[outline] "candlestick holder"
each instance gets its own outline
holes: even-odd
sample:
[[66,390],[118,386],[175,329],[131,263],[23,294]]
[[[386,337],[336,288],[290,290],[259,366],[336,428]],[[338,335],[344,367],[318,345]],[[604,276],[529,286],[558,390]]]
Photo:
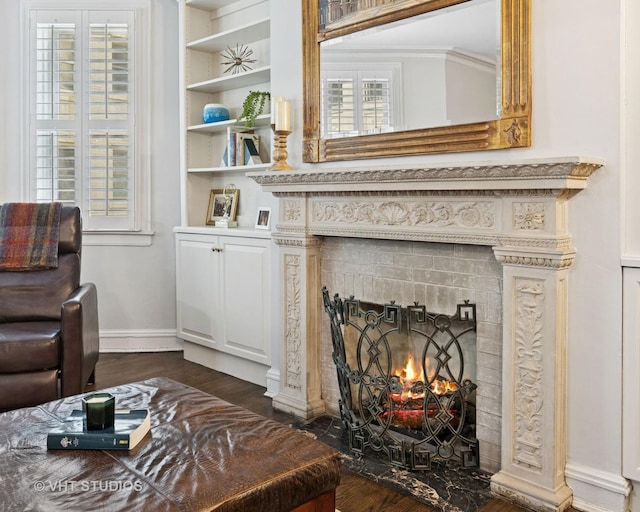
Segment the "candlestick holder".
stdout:
[[286,161],[288,156],[287,145],[287,138],[291,131],[289,130],[276,130],[272,124],[272,129],[274,133],[274,144],[273,157],[274,163],[270,168],[270,170],[278,171],[285,170],[291,170],[293,169]]

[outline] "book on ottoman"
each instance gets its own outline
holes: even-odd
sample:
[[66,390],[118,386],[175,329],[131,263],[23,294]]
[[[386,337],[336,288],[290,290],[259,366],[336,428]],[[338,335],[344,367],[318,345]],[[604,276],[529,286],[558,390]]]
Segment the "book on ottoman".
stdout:
[[47,449],[59,449],[63,450],[76,449],[115,450],[129,450],[133,448],[143,439],[150,429],[150,412],[146,409],[139,409],[135,410],[115,410],[114,427],[108,429],[87,431],[84,424],[85,417],[82,410],[74,410],[70,416],[66,418],[62,425],[51,430],[47,436]]

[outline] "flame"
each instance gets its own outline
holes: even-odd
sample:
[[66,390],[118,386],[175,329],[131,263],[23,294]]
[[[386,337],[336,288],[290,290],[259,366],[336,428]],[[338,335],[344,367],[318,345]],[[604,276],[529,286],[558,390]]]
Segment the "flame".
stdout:
[[[411,391],[411,387],[418,381],[425,382],[424,372],[420,368],[420,372],[416,371],[413,355],[409,354],[407,360],[405,367],[401,370],[395,372],[395,376],[399,378],[403,387],[403,392],[393,395],[397,398],[404,400],[415,398],[424,398],[424,393],[415,393]],[[435,394],[440,396],[457,391],[458,385],[454,382],[443,378],[439,376],[433,379],[434,370],[432,370],[430,358],[427,358],[426,363],[427,370],[429,374],[429,380],[434,379],[430,386],[430,390]]]
[[431,391],[435,394],[440,396],[452,392],[454,392],[458,389],[458,385],[454,382],[444,379],[438,377],[434,380],[430,386]]
[[403,388],[402,392],[393,394],[392,395],[395,400],[406,401],[416,398],[424,398],[424,393],[416,393],[411,391],[411,387],[418,381],[424,381],[424,375],[422,371],[418,372],[414,365],[414,360],[412,355],[408,355],[405,367],[401,370],[396,370],[395,376],[399,378]]
[[[425,412],[428,418],[432,418],[446,407],[452,417],[459,419],[459,414],[456,408],[452,409],[446,398],[439,398],[457,390],[458,386],[455,381],[450,381],[436,374],[436,370],[433,366],[429,357],[425,361],[425,367],[429,379],[425,379],[424,372],[421,365],[417,371],[413,356],[409,354],[403,369],[397,369],[394,374],[399,380],[403,390],[396,393],[390,393],[390,397],[393,403],[392,424],[403,427],[420,428],[423,424]],[[425,404],[426,391],[416,392],[411,389],[418,381],[425,384],[430,381],[429,387],[432,393],[438,397],[435,401],[431,400]]]
[[412,355],[409,355],[407,359],[407,363],[399,376],[408,384],[412,384],[418,380],[424,380],[424,375],[421,369],[419,376],[414,366],[414,360]]

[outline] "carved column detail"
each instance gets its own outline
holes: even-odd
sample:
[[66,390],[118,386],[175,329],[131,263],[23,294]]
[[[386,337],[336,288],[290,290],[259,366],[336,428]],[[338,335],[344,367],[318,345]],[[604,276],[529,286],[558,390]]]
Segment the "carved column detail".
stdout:
[[567,301],[567,270],[573,259],[574,251],[569,249],[548,251],[532,248],[494,247],[497,259],[503,263],[504,288],[503,303],[503,362],[502,445],[501,470],[492,477],[491,489],[495,492],[534,510],[549,511],[564,511],[572,505],[572,490],[565,484],[564,471],[566,460],[566,375]]
[[285,339],[286,371],[285,386],[299,392],[302,384],[302,367],[300,358],[301,354],[301,340],[302,336],[301,321],[302,316],[301,305],[301,280],[300,275],[301,271],[300,256],[288,254],[284,256],[284,261],[286,288],[286,300]]
[[516,280],[516,291],[515,304],[517,321],[515,329],[515,365],[514,414],[514,445],[513,462],[539,472],[543,467],[542,456],[544,445],[544,438],[541,430],[544,423],[543,410],[543,346],[542,333],[544,325],[544,298],[542,284],[536,281],[526,280]]

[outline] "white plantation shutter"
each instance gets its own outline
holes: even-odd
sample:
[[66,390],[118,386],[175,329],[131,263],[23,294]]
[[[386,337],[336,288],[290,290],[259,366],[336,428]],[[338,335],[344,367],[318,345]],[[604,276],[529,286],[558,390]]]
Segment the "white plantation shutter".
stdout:
[[90,28],[90,119],[95,120],[113,119],[111,120],[128,120],[129,93],[129,64],[131,57],[129,50],[130,43],[129,32],[130,28],[128,24],[101,23],[91,23]]
[[74,24],[56,23],[40,23],[37,29],[36,38],[36,59],[37,65],[36,84],[37,90],[36,107],[38,119],[74,120],[75,115],[75,62],[76,58],[75,49],[75,38],[76,28]]
[[391,121],[391,109],[390,80],[386,78],[363,78],[360,83],[362,90],[362,128],[365,133],[373,133],[381,131],[387,131],[392,126]]
[[35,76],[35,123],[35,131],[31,140],[35,140],[35,200],[40,202],[59,201],[69,204],[75,204],[77,179],[76,178],[77,148],[76,135],[81,126],[76,122],[77,77],[76,72],[76,23],[65,23],[64,18],[72,19],[72,16],[60,16],[56,22],[37,22],[35,34],[35,56],[31,67]]
[[83,211],[83,226],[85,230],[133,231],[138,229],[136,213],[136,175],[137,171],[135,117],[136,108],[134,11],[58,10],[41,10],[33,9],[30,18],[30,71],[31,97],[30,148],[32,192],[36,201],[59,201],[80,206]]
[[324,84],[325,90],[323,91],[325,100],[322,104],[326,110],[326,125],[327,133],[334,134],[357,135],[357,117],[356,102],[354,86],[354,80],[349,78],[337,78],[335,79],[328,79]]
[[129,137],[127,132],[123,132],[100,130],[91,130],[90,135],[89,167],[90,171],[89,178],[89,208],[92,215],[111,216],[126,216],[129,212],[129,187],[130,183],[129,174],[129,157],[130,153],[128,143]]
[[130,115],[133,83],[129,70],[133,64],[132,39],[130,35],[134,19],[128,20],[124,23],[117,23],[113,12],[104,13],[92,12],[90,18],[89,39],[88,140],[87,168],[89,172],[87,185],[88,195],[84,203],[93,218],[91,221],[95,227],[108,228],[118,224],[124,227],[133,223],[134,192],[133,188],[135,168],[133,141],[134,127],[134,116]]
[[37,142],[36,171],[36,202],[43,202],[59,201],[68,204],[75,204],[76,194],[76,144],[75,131],[57,130],[38,130],[36,138]]
[[322,137],[331,138],[394,131],[394,124],[393,106],[395,101],[392,86],[393,70],[371,70],[331,69],[321,71],[321,117]]

